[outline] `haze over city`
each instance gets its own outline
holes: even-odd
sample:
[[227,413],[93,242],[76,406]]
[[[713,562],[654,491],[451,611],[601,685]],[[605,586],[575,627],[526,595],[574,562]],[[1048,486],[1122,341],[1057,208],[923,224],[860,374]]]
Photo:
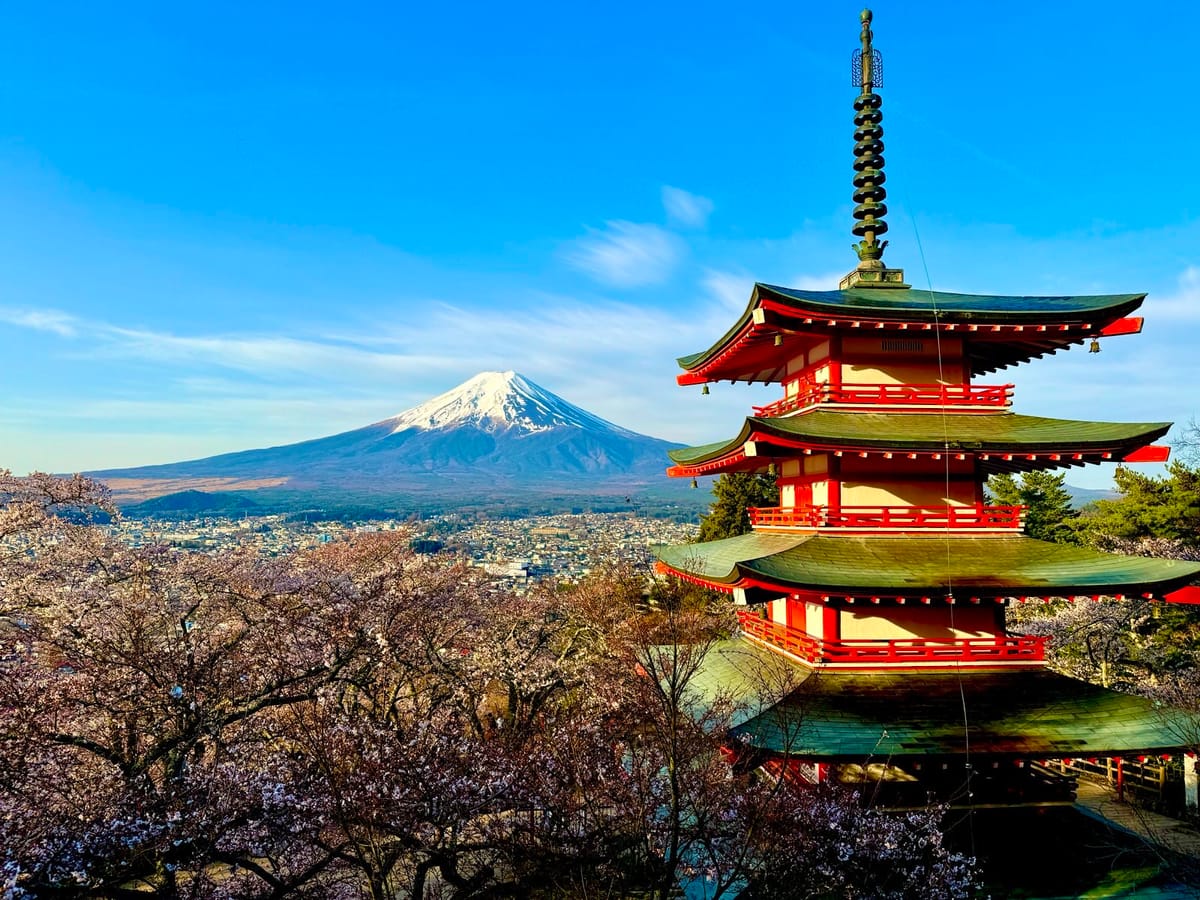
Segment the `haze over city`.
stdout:
[[[202,10],[151,6],[12,9],[1,37],[0,80],[7,88],[0,124],[0,311],[2,464],[18,472],[136,466],[298,441],[362,426],[416,405],[484,369],[518,369],[567,400],[622,426],[674,442],[721,440],[751,404],[774,399],[774,389],[716,386],[711,396],[676,386],[674,357],[706,348],[744,306],[755,281],[831,290],[856,261],[849,247],[853,22],[861,4],[769,4],[611,5],[593,11],[545,4],[432,7],[207,6]],[[1197,128],[1178,108],[1190,58],[1178,48],[1186,22],[1155,7],[1098,3],[972,5],[876,3],[876,44],[883,53],[891,264],[904,267],[913,286],[984,293],[1150,292],[1141,338],[1105,340],[1097,357],[1077,349],[1014,372],[1020,413],[1186,423],[1196,412],[1197,358],[1189,332],[1200,317],[1200,196],[1182,164]],[[1107,485],[1109,466],[1071,472],[1081,486]]]

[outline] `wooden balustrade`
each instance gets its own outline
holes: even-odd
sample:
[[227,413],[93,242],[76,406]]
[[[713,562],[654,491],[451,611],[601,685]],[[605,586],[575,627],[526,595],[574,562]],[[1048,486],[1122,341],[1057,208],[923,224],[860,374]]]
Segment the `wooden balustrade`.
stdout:
[[1015,530],[1021,527],[1025,506],[988,506],[976,504],[969,506],[844,506],[835,509],[823,506],[769,507],[752,508],[748,510],[752,526],[756,528],[819,528],[894,529],[933,528],[974,530]]
[[1045,658],[1045,637],[1000,635],[986,638],[964,638],[941,640],[915,638],[909,639],[855,639],[826,641],[817,639],[797,629],[763,618],[752,610],[739,610],[738,615],[742,630],[750,636],[777,647],[813,664],[838,664],[862,666],[891,665],[910,663],[958,663],[984,664],[1002,662],[1042,662]]
[[1014,386],[1010,384],[998,385],[942,384],[854,384],[835,385],[826,384],[806,386],[799,394],[779,400],[762,407],[753,407],[754,415],[762,417],[774,417],[819,404],[952,407],[1005,407],[1010,405]]

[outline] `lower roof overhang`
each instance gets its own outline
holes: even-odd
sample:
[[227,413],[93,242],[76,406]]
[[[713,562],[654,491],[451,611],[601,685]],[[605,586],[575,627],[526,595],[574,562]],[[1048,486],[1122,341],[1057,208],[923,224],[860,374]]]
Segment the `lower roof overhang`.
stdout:
[[1195,716],[1157,706],[1149,700],[1078,681],[1040,668],[989,672],[864,674],[812,672],[750,642],[736,638],[717,644],[707,653],[690,686],[697,707],[733,700],[736,710],[731,736],[756,749],[814,760],[850,762],[889,758],[902,765],[905,759],[961,756],[1022,759],[1055,759],[1145,755],[1177,752],[1190,746],[1200,725]]
[[1051,469],[1108,461],[1162,460],[1161,453],[1147,454],[1141,449],[1166,433],[1172,423],[1116,423],[1068,420],[1004,413],[981,415],[949,415],[899,412],[885,413],[818,409],[799,415],[775,418],[748,417],[737,434],[729,440],[668,451],[675,465],[667,470],[673,477],[692,477],[728,471],[762,471],[778,459],[821,453],[892,457],[913,456],[968,458],[976,460],[981,474]]
[[949,596],[997,598],[1020,596],[1061,597],[1112,595],[1162,598],[1200,578],[1200,563],[1113,554],[1011,534],[842,534],[755,532],[712,542],[659,547],[656,554],[668,570],[682,577],[720,589],[756,590],[760,599],[796,593],[812,594],[833,599],[875,597],[888,599]]

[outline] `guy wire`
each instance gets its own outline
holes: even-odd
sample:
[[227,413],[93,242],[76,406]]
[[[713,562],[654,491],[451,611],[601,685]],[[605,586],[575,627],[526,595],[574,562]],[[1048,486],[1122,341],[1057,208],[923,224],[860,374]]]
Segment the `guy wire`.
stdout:
[[[950,439],[947,408],[944,401],[940,406],[943,435],[944,493],[948,513],[944,533],[944,541],[946,557],[946,585],[949,608],[951,633],[955,632],[955,606],[953,594],[952,555],[952,532],[949,516],[951,497]],[[968,811],[966,816],[972,857],[976,855],[973,815],[973,799],[969,718],[960,660],[955,660],[954,666],[962,711],[965,773],[964,784]],[[910,217],[926,282],[926,287],[934,319],[935,346],[937,359],[939,388],[944,390],[945,382],[944,361],[941,338],[940,315],[915,216],[910,210]],[[968,364],[964,354],[963,365]]]

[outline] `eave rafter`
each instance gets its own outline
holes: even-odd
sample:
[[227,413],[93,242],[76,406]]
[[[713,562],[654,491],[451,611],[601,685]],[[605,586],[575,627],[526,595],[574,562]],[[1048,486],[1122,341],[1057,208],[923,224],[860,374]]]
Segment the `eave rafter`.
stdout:
[[835,332],[860,333],[866,332],[951,333],[967,337],[967,352],[973,375],[985,374],[1058,352],[1091,339],[1140,333],[1144,319],[1132,317],[1031,324],[982,320],[935,319],[931,321],[917,321],[868,315],[830,315],[814,309],[803,309],[756,294],[744,323],[724,338],[720,348],[677,377],[677,383],[684,386],[725,380],[770,383],[780,381],[784,371],[778,347],[799,338],[821,340]]
[[825,444],[787,438],[755,431],[739,448],[700,463],[675,465],[667,469],[668,476],[689,478],[726,472],[763,472],[778,461],[802,455],[829,454],[836,458],[851,456],[866,459],[874,457],[885,460],[908,459],[953,460],[958,461],[975,460],[982,475],[1043,471],[1109,462],[1139,463],[1164,462],[1169,458],[1170,448],[1164,445],[1149,445],[1134,449],[1116,446],[1106,449],[1089,449],[1076,452],[1048,451],[1027,452],[1019,448],[1009,451],[969,451],[957,449],[887,449]]
[[893,591],[858,591],[851,593],[816,590],[797,590],[795,585],[772,581],[748,574],[736,567],[730,579],[722,580],[700,577],[658,561],[656,571],[692,584],[739,596],[744,604],[755,605],[777,599],[783,599],[841,607],[892,605],[896,606],[915,605],[934,606],[1043,603],[1059,600],[1070,602],[1098,602],[1105,599],[1120,601],[1147,600],[1189,605],[1200,605],[1200,585],[1187,585],[1167,592],[1141,591],[1135,594],[1118,591],[1103,593],[1074,591],[1067,587],[1059,587],[1053,593],[1035,594],[992,593],[969,591],[958,594],[941,590],[928,589],[899,594]]
[[742,451],[737,451],[703,463],[686,466],[680,465],[672,466],[667,469],[667,476],[672,477],[694,477],[730,471],[754,471],[760,467],[765,468],[767,463],[760,463],[756,460],[748,460],[746,453]]
[[[677,376],[677,383],[684,386],[724,380],[770,383],[780,381],[786,368],[786,358],[782,358],[776,347],[776,338],[782,331],[761,308],[755,308],[742,327],[729,338],[721,350],[698,367]],[[738,370],[753,369],[753,373],[731,376],[725,370],[730,368]]]

